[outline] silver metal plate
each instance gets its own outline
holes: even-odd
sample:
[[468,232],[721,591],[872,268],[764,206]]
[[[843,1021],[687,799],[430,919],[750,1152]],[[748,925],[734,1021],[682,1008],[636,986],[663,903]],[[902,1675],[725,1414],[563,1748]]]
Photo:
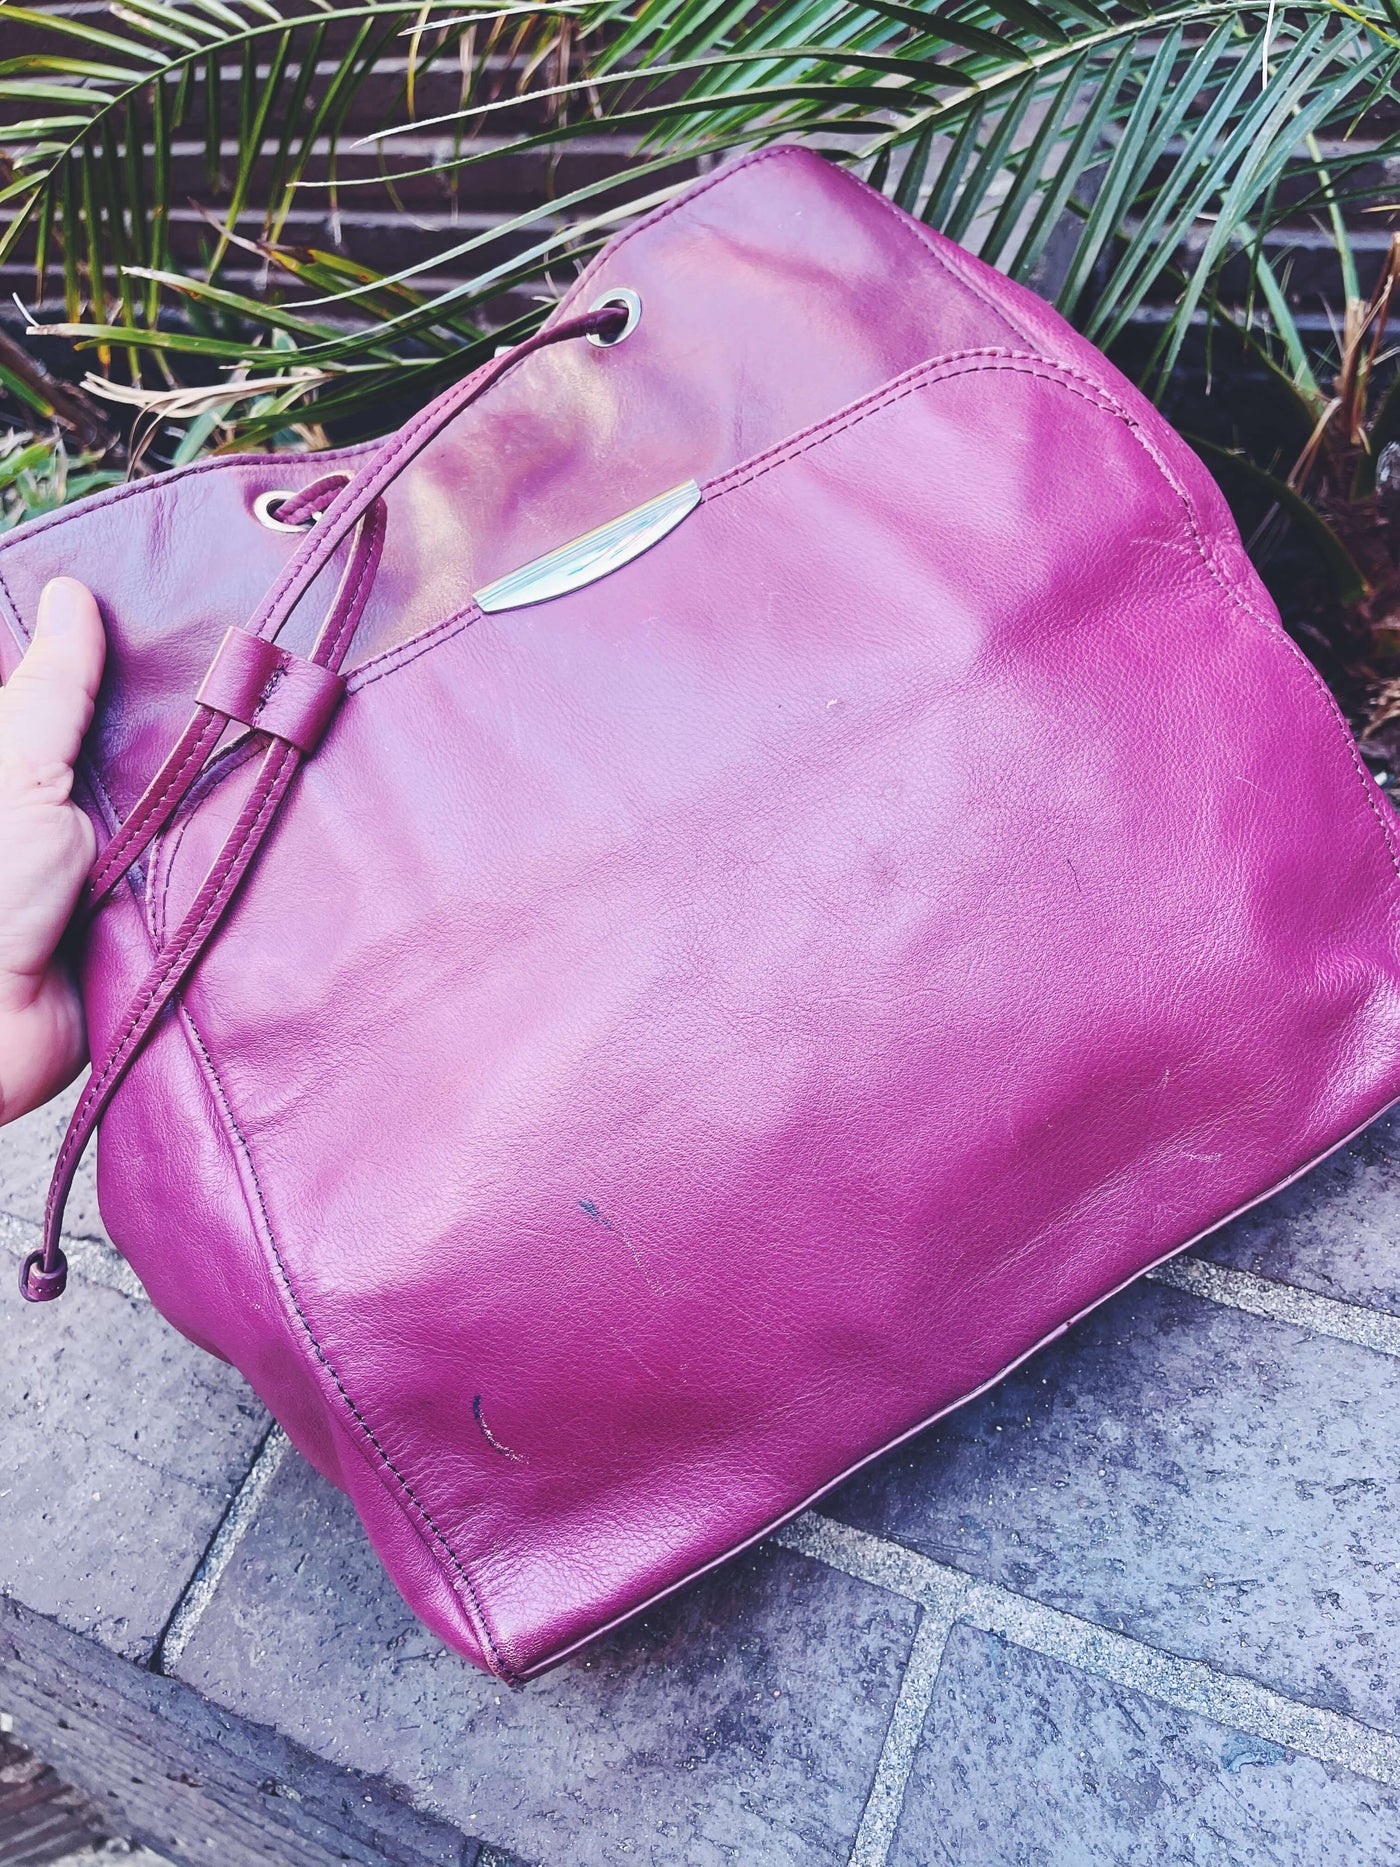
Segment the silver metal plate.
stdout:
[[495,613],[541,602],[580,588],[603,577],[640,555],[671,532],[701,502],[700,486],[692,479],[477,590],[474,600],[482,612]]

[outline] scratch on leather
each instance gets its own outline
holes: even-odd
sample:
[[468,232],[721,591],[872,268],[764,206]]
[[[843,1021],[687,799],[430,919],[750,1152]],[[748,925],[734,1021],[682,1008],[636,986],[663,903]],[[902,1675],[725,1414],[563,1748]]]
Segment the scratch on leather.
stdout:
[[488,1444],[499,1453],[515,1462],[524,1462],[523,1455],[507,1446],[497,1439],[485,1421],[482,1408],[482,1394],[476,1394],[473,1400],[473,1412],[476,1422]]
[[593,1200],[579,1199],[578,1205],[588,1218],[618,1239],[632,1258],[640,1274],[654,1293],[660,1294],[649,1272],[641,1254],[625,1233],[621,1231]]

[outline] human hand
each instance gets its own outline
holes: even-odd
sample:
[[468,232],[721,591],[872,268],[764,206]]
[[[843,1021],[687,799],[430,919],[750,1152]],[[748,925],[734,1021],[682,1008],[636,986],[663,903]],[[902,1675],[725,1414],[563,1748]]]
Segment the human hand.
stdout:
[[55,952],[95,853],[95,834],[89,818],[72,799],[73,767],[91,717],[104,662],[105,638],[96,602],[84,585],[66,577],[51,581],[42,592],[33,642],[0,694],[0,1122],[8,1122],[41,1104],[74,1078],[88,1059],[81,999],[74,978]]

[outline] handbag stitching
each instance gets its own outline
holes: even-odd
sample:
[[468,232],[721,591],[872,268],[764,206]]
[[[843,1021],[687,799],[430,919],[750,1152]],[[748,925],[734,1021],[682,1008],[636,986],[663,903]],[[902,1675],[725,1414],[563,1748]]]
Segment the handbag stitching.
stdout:
[[[704,503],[718,495],[716,489],[725,490],[732,476],[744,474],[757,463],[786,452],[806,437],[821,437],[849,423],[854,413],[891,398],[893,386],[918,373],[924,373],[953,361],[982,355],[1012,357],[1016,352],[981,346],[947,353],[923,361],[854,402],[717,476],[706,484],[702,495]],[[358,664],[347,677],[347,692],[355,692],[417,658],[424,651],[481,618],[474,600],[416,635],[390,647]],[[765,153],[778,154],[795,152],[780,150]]]
[[150,978],[127,1012],[120,1035],[114,1042],[100,1076],[91,1077],[78,1103],[54,1167],[54,1186],[59,1184],[81,1135],[84,1144],[83,1118],[101,1096],[114,1073],[124,1066],[126,1052],[148,1006],[190,944],[196,942],[206,930],[205,923],[223,906],[218,901],[218,888],[247,841],[260,827],[263,819],[280,801],[284,791],[277,788],[277,780],[285,766],[284,759],[248,827],[239,851],[224,865],[222,856],[205,880],[212,880],[222,866],[210,903],[182,947],[165,955],[169,962],[162,972]]
[[[709,180],[688,189],[623,233],[611,251],[587,266],[544,323],[555,322],[634,235],[642,233],[712,189],[765,160],[803,155],[803,150],[791,145],[781,145],[756,152],[722,169]],[[94,495],[81,503],[83,512],[105,509],[129,497],[159,492],[172,483],[213,471],[257,470],[285,458],[277,454],[253,455],[232,464],[227,458],[214,457],[140,481],[133,481]],[[1034,337],[1014,320],[980,281],[966,275],[947,254],[916,226],[908,224],[888,197],[862,183],[861,187],[892,214],[904,234],[925,249],[949,275],[962,284],[1023,340],[1034,343]],[[72,519],[72,509],[61,509],[34,520],[0,542],[0,550]],[[353,459],[383,444],[372,440],[304,457],[319,465]]]
[[[110,506],[129,497],[157,493],[173,483],[213,471],[234,472],[260,468],[285,461],[285,456],[265,454],[246,457],[236,462],[214,456],[148,479],[128,482],[92,496],[80,504],[83,513]],[[769,157],[800,153],[791,146],[780,146],[746,157],[643,219],[621,236],[614,253],[632,237],[731,176]],[[73,519],[73,509],[60,509],[29,522],[0,541],[0,550]],[[355,458],[384,444],[373,440],[302,457],[318,465]],[[601,258],[583,272],[546,321],[551,323],[572,302],[603,262]]]
[[[182,992],[176,1001],[182,1024],[186,1026],[200,1055],[223,1116],[226,1130],[244,1159],[255,1193],[263,1225],[253,1229],[265,1236],[280,1280],[308,1342],[369,1444],[404,1493],[464,1584],[474,1608],[480,1631],[504,1678],[515,1683],[519,1675],[504,1656],[488,1622],[481,1598],[464,1564],[410,1483],[395,1463],[350,1394],[335,1367],[322,1348],[296,1293],[280,1250],[251,1148],[234,1114],[223,1082]],[[159,924],[164,929],[170,878],[178,847],[194,817],[190,814],[181,825],[165,869],[158,907]],[[222,778],[249,759],[254,748],[251,740],[230,749],[229,766]],[[67,1143],[60,1153],[58,1165],[61,1169],[68,1151]],[[261,820],[266,800],[253,827]]]
[[[791,456],[805,451],[912,391],[969,371],[953,371],[937,376],[949,363],[987,358],[986,367],[1014,366],[1019,354],[1001,347],[979,346],[928,358],[849,405],[716,476],[703,488],[703,502],[707,504]],[[357,665],[347,677],[347,691],[354,692],[391,672],[481,617],[472,602],[402,643],[395,644]],[[1189,497],[1153,449],[1148,447],[1132,418],[1110,399],[1085,398],[1106,413],[1117,415],[1134,433],[1186,507],[1194,542],[1204,558],[1206,554]],[[1020,373],[1039,373],[1048,381],[1060,381],[1060,375],[1026,370],[1025,364],[1043,363],[1047,369],[1068,375],[1105,395],[1092,380],[1069,367],[1037,356],[1019,359]]]
[[[949,358],[919,367],[929,373],[865,405],[858,405],[800,445],[791,442],[758,459],[764,464],[748,463],[705,490],[706,503],[756,479],[791,458],[811,450],[832,434],[853,426],[884,407],[932,383],[986,370],[1005,370],[1049,381],[1121,421],[1152,461],[1183,507],[1189,534],[1208,573],[1237,608],[1283,641],[1311,678],[1345,744],[1368,807],[1379,826],[1396,878],[1400,882],[1400,858],[1391,830],[1372,792],[1372,785],[1341,711],[1321,676],[1281,624],[1252,603],[1225,576],[1213,553],[1207,547],[1192,498],[1137,420],[1097,383],[1068,366],[1037,358],[1020,359],[1009,353],[988,349],[982,362],[968,362],[968,367],[935,375]],[[966,352],[959,358],[971,359],[979,353]]]
[[[164,944],[167,924],[167,903],[171,877],[181,845],[196,816],[199,805],[227,779],[249,762],[259,748],[253,735],[248,733],[216,755],[207,770],[196,781],[165,834],[160,838],[152,852],[151,876],[152,886],[151,929],[153,952]],[[159,873],[161,885],[157,894],[154,884]]]
[[337,1371],[320,1344],[298,1298],[282,1258],[251,1149],[233,1111],[223,1083],[191,1012],[182,996],[179,1008],[200,1054],[222,1110],[228,1132],[235,1141],[247,1166],[263,1224],[258,1229],[266,1237],[281,1283],[318,1361],[328,1374],[345,1405],[383,1465],[389,1471],[465,1585],[481,1631],[504,1679],[518,1684],[519,1672],[506,1661],[487,1621],[482,1601],[466,1568],[404,1474],[399,1469],[346,1388]]
[[[1391,828],[1372,793],[1371,782],[1342,714],[1320,674],[1280,622],[1251,602],[1227,576],[1207,544],[1192,497],[1137,419],[1100,385],[1071,366],[990,347],[955,352],[916,366],[904,379],[897,378],[860,401],[707,483],[702,499],[706,505],[745,484],[921,388],[979,371],[1003,369],[1049,381],[1125,424],[1183,507],[1188,533],[1205,568],[1232,603],[1275,638],[1279,637],[1310,677],[1345,744],[1368,808],[1380,829],[1395,876],[1400,882],[1400,857]],[[437,624],[418,637],[360,665],[348,679],[348,691],[355,691],[403,667],[431,648],[465,629],[478,615],[474,605]],[[953,362],[967,365],[961,369],[948,369]]]
[[[206,759],[211,748],[208,743],[210,728],[213,723],[213,716],[191,742],[183,759],[138,821],[143,824],[151,814],[157,813],[164,802],[179,785],[192,764],[199,765]],[[112,865],[112,857],[104,851],[93,871],[92,884],[98,885]],[[134,819],[128,817],[118,833],[119,837],[131,828]]]
[[108,507],[129,497],[156,493],[175,483],[213,471],[224,471],[234,477],[274,465],[285,467],[289,459],[318,466],[359,456],[381,444],[371,440],[342,448],[301,455],[261,454],[242,456],[235,460],[225,456],[214,456],[140,480],[133,481],[93,494],[70,506],[28,521],[0,538],[0,551],[91,511]]
[[356,692],[395,671],[439,644],[440,640],[459,633],[481,618],[481,613],[473,601],[422,633],[385,651],[361,664],[347,678],[347,693]]

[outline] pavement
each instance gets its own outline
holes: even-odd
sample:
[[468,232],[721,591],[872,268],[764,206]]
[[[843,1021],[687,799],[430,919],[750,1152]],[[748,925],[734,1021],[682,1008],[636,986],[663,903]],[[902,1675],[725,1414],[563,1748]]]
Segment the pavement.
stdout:
[[[104,1237],[89,1174],[69,1209],[74,1285],[61,1306],[29,1309],[0,1277],[0,1710],[14,1736],[102,1806],[108,1827],[182,1864],[398,1867],[1098,1867],[1392,1867],[1400,1849],[1400,1120],[1388,1116],[1302,1182],[1106,1305],[986,1395],[859,1475],[781,1533],[549,1675],[514,1692],[466,1668],[417,1625],[384,1579],[348,1505],[298,1458],[235,1373],[182,1341],[153,1311]],[[0,1243],[13,1260],[31,1248],[62,1107],[0,1132]]]

